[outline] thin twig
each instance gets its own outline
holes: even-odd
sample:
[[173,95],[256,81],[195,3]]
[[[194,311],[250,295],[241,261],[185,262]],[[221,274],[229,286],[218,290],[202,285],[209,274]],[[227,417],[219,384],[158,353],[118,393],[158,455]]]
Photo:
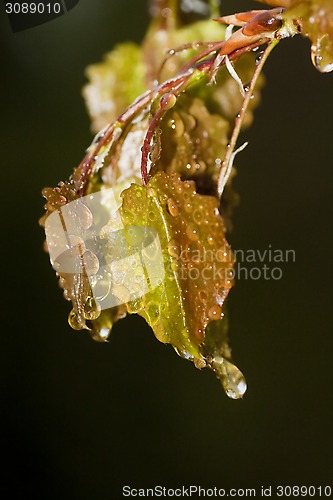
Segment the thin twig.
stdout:
[[226,172],[230,172],[229,164],[231,160],[241,128],[244,118],[253,94],[256,83],[267,59],[273,49],[277,44],[279,40],[276,39],[269,43],[269,44],[263,53],[254,71],[250,85],[246,93],[241,110],[236,119],[235,124],[230,141],[227,147],[226,155],[221,167],[218,183],[218,195],[221,196],[223,191],[224,186],[227,181],[225,178]]
[[183,44],[173,49],[170,49],[166,55],[162,63],[161,64],[157,74],[157,79],[160,80],[161,75],[164,68],[166,64],[170,59],[171,58],[177,54],[186,50],[196,50],[200,48],[201,47],[206,47],[210,49],[210,54],[214,49],[214,44],[218,43],[216,42],[212,42],[199,41],[195,42],[191,42]]

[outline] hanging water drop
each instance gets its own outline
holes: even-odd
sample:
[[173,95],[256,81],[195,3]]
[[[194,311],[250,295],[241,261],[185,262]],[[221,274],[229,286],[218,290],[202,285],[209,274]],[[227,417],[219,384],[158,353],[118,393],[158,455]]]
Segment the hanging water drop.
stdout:
[[79,317],[77,313],[74,309],[72,309],[68,316],[68,322],[72,329],[77,330],[81,330],[85,328],[85,325]]
[[311,58],[314,65],[319,71],[323,73],[327,73],[333,71],[333,44],[328,34],[327,34],[317,39],[316,43],[313,43],[311,47]]
[[260,62],[262,58],[264,52],[262,51],[260,51],[256,57],[255,59],[255,63],[257,66]]
[[244,85],[243,88],[245,93],[247,93],[249,91],[250,87],[250,83],[248,83]]
[[103,343],[106,342],[111,332],[111,328],[102,326],[98,327],[97,328],[95,324],[94,327],[90,332],[90,336],[94,341]]
[[240,370],[232,363],[221,356],[216,356],[211,360],[211,365],[220,380],[223,387],[228,397],[232,399],[238,399],[242,398],[245,393],[247,389],[247,385],[244,376]]
[[93,297],[89,296],[86,300],[84,307],[84,316],[86,320],[94,320],[98,318],[100,316],[101,312],[101,307],[98,303]]

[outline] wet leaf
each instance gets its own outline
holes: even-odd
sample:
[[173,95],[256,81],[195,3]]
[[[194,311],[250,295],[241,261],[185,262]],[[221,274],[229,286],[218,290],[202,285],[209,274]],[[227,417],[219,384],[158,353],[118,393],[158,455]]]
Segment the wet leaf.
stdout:
[[[68,316],[69,325],[75,330],[88,329],[93,339],[101,342],[106,341],[111,331],[113,323],[127,315],[127,309],[125,303],[102,311],[95,299],[91,284],[91,277],[97,274],[100,264],[98,257],[90,250],[86,249],[85,240],[81,237],[85,232],[89,240],[89,231],[93,223],[93,215],[87,206],[83,203],[78,203],[69,210],[66,216],[73,222],[80,236],[70,235],[70,246],[76,271],[68,272],[58,271],[59,285],[63,290],[64,298],[72,303],[72,309]],[[49,216],[58,210],[60,214],[62,208],[72,202],[80,199],[75,191],[73,179],[67,182],[60,182],[56,188],[44,188],[43,194],[47,201],[45,206],[46,212],[39,222],[41,226],[45,228],[47,239],[47,251],[52,255],[52,247],[56,248],[59,243],[60,236],[66,225],[62,216],[62,227],[57,228],[55,224],[48,226],[46,222]],[[125,180],[120,181],[112,186],[112,192],[119,207],[121,203],[120,193],[133,182],[139,182],[138,178],[132,176]],[[108,185],[104,183],[100,184],[93,182],[90,187],[90,192],[108,189]],[[108,224],[111,215],[106,204],[103,212],[99,215],[102,221],[104,217],[104,224]],[[68,266],[68,254],[65,262]],[[56,270],[54,261],[53,265]]]
[[[148,165],[150,169],[147,187],[140,180],[141,149],[148,129],[159,106],[163,91],[174,92],[173,82],[161,87],[156,86],[156,80],[175,76],[179,70],[195,54],[200,42],[224,40],[225,28],[212,21],[203,21],[184,26],[166,9],[162,9],[153,21],[142,46],[130,43],[120,45],[107,55],[104,61],[87,69],[90,83],[83,89],[95,131],[112,121],[112,125],[98,134],[83,160],[68,182],[43,190],[47,200],[45,216],[40,220],[43,227],[48,216],[70,202],[112,187],[121,206],[119,212],[129,246],[133,245],[132,264],[125,263],[114,229],[110,210],[105,210],[102,229],[94,242],[106,249],[108,268],[98,254],[84,248],[85,239],[79,245],[81,267],[73,273],[57,272],[66,299],[72,302],[73,308],[69,315],[69,324],[75,329],[88,329],[93,339],[102,342],[107,340],[114,322],[130,313],[136,313],[144,317],[160,341],[172,345],[179,355],[194,362],[197,368],[209,367],[216,373],[229,397],[241,398],[247,388],[243,375],[232,363],[227,337],[227,323],[225,319],[225,300],[233,284],[233,255],[224,235],[236,198],[229,180],[221,204],[216,194],[217,180],[235,118],[243,103],[238,85],[226,70],[219,71],[216,85],[208,85],[208,77],[193,78],[183,95],[179,96],[174,107],[168,110],[158,123],[153,136]],[[137,235],[133,241],[133,228],[150,228],[157,233],[162,256],[155,268],[153,245],[143,246],[141,254],[152,263],[153,277],[159,266],[163,268],[163,277],[156,282],[138,266],[134,250],[143,243]],[[245,86],[251,78],[255,65],[255,54],[245,54],[236,64],[236,69]],[[169,58],[159,76],[159,69],[167,51],[192,42],[191,48]],[[92,218],[83,203],[79,224],[89,231]],[[261,79],[244,124],[249,125],[252,119],[252,111],[258,102]],[[147,281],[148,289],[142,294],[133,284],[132,277]],[[105,298],[115,297],[121,305],[102,307]],[[138,96],[153,87],[154,96],[148,92],[131,106]],[[50,246],[58,239],[55,232],[48,239]],[[155,94],[156,88],[163,88],[162,93]],[[166,5],[167,0],[154,3]],[[102,277],[102,267],[108,269]],[[74,210],[73,219],[79,215]],[[227,216],[223,221],[221,213]],[[73,248],[77,242],[74,236]]]
[[[228,396],[234,399],[241,398],[246,390],[246,383],[242,373],[232,362],[226,334],[227,324],[224,320],[223,306],[232,284],[234,258],[225,236],[225,227],[219,212],[216,198],[197,194],[194,183],[190,181],[182,181],[176,173],[168,175],[164,172],[159,172],[149,182],[147,186],[134,184],[122,193],[123,202],[120,212],[124,225],[132,227],[150,227],[157,231],[162,251],[164,278],[155,284],[144,296],[131,300],[132,289],[124,287],[123,292],[129,298],[127,309],[129,313],[136,313],[142,316],[152,328],[157,339],[161,342],[171,344],[179,355],[193,362],[198,369],[208,366],[215,372]],[[145,261],[149,260],[156,266],[154,249],[146,246],[143,251]],[[152,279],[149,272],[148,283]],[[131,274],[137,271],[133,268]]]
[[233,256],[225,237],[225,227],[218,210],[218,201],[213,197],[196,194],[194,183],[189,181],[183,182],[177,174],[168,175],[160,171],[150,181],[147,187],[134,184],[122,193],[123,203],[120,211],[124,224],[154,228],[158,233],[163,255],[165,278],[156,288],[147,293],[142,299],[127,303],[128,312],[136,312],[145,318],[152,328],[157,338],[162,342],[171,344],[182,357],[190,359],[199,365],[205,365],[201,350],[205,337],[206,326],[210,321],[222,318],[222,306],[232,285]]

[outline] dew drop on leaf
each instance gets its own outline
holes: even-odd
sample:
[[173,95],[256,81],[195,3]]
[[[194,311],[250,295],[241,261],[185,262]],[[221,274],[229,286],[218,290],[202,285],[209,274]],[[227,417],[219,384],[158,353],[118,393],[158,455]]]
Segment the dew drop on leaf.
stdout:
[[208,315],[210,320],[213,320],[220,319],[222,312],[221,306],[215,305],[210,309],[209,308]]
[[191,224],[189,224],[186,229],[186,233],[188,237],[191,241],[198,241],[199,235],[198,237],[198,232],[196,228],[196,227]]
[[177,203],[171,198],[170,197],[167,204],[169,213],[174,217],[178,216],[179,214],[179,209]]

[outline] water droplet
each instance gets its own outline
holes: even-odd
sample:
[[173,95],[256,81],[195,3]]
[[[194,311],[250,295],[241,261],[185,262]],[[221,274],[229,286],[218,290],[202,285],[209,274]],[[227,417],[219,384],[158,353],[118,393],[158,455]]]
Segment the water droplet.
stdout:
[[152,211],[150,211],[148,215],[148,217],[150,221],[154,221],[156,218],[155,213]]
[[196,165],[196,170],[201,173],[205,172],[205,171],[207,168],[207,166],[205,162],[201,160],[199,160]]
[[68,322],[71,328],[75,330],[81,330],[85,328],[85,324],[79,317],[74,309],[72,309],[69,314],[68,317]]
[[184,205],[184,208],[185,212],[190,213],[193,209],[192,204],[190,202],[186,202]]
[[84,316],[86,320],[94,320],[98,318],[100,316],[101,312],[101,308],[94,298],[89,296],[86,300],[85,304],[84,305]]
[[197,224],[201,224],[203,220],[203,214],[201,210],[195,210],[193,213],[193,221]]
[[316,43],[313,43],[311,49],[311,55],[312,61],[315,66],[319,71],[323,73],[327,73],[333,71],[333,44],[329,35],[326,33],[325,35],[317,39]]
[[198,231],[197,230],[193,225],[189,224],[186,229],[186,233],[188,237],[191,241],[197,241],[199,237],[198,235]]
[[183,191],[183,187],[181,183],[177,183],[179,184],[176,184],[176,189],[177,193],[181,194]]
[[207,238],[207,241],[210,246],[211,244],[211,246],[215,244],[215,238],[214,240],[213,236],[209,235]]
[[150,302],[147,307],[147,310],[146,310],[150,320],[151,324],[156,324],[158,320],[159,316],[159,304],[156,302]]
[[162,109],[167,110],[171,109],[176,103],[177,100],[175,94],[171,93],[167,93],[162,96],[160,101],[160,105]]
[[107,342],[107,340],[111,332],[112,324],[109,326],[98,326],[94,323],[93,328],[90,332],[91,337],[94,341],[99,342],[103,342],[101,343]]
[[65,205],[67,202],[67,198],[65,196],[61,195],[59,196],[59,200],[58,200],[60,205]]
[[181,247],[179,242],[175,239],[173,239],[169,241],[168,246],[168,252],[170,256],[176,259],[180,256],[181,251]]
[[167,203],[167,207],[170,214],[174,217],[178,216],[179,214],[179,209],[177,203],[171,198],[170,198]]
[[221,356],[215,356],[212,361],[211,364],[219,379],[228,397],[232,399],[237,399],[242,398],[245,393],[247,389],[247,385],[244,377],[241,371],[232,363]]
[[256,57],[255,60],[255,64],[257,65],[259,64],[261,60],[263,55],[263,51],[260,51]]
[[216,320],[221,318],[222,310],[220,306],[216,305],[215,305],[209,309],[208,314],[210,320]]

